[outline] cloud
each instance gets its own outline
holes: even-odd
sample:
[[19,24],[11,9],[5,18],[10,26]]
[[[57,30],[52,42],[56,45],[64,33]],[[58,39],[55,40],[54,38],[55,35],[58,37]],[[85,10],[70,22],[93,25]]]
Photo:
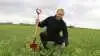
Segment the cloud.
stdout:
[[[85,25],[83,26],[87,25],[91,25],[90,24],[94,25],[96,24],[100,24],[99,21],[100,23],[100,18],[99,20],[100,16],[99,17],[100,13],[100,9],[99,11],[100,7],[100,0],[0,0],[0,21],[2,21],[6,20],[15,22],[19,23],[17,22],[22,22],[24,20],[25,20],[24,22],[29,21],[27,22],[32,22],[36,16],[36,14],[34,12],[36,8],[41,8],[43,11],[41,17],[44,18],[48,16],[49,15],[54,15],[55,11],[55,10],[57,7],[61,7],[65,9],[65,16],[64,20],[67,22],[69,22],[69,24],[80,25]],[[80,23],[77,23],[78,22]]]
[[43,7],[41,8],[46,7],[44,8],[48,7],[46,8],[52,8],[57,6],[58,5],[58,1],[57,3],[58,0],[24,0],[24,4],[25,2],[26,6],[37,7]]
[[6,15],[13,14],[17,14],[23,16],[33,17],[32,16],[32,12],[33,14],[34,9],[39,8],[43,9],[43,10],[47,11],[49,10],[45,10],[46,8],[50,10],[52,10],[52,9],[57,7],[59,3],[58,4],[57,0],[8,0],[10,1],[6,0],[0,0],[0,10],[1,14],[8,14]]
[[19,23],[17,22],[22,22],[24,20],[28,21],[29,19],[30,23],[31,23],[36,16],[36,14],[34,12],[36,8],[40,8],[43,9],[43,12],[42,15],[43,13],[42,17],[44,18],[47,16],[44,14],[51,15],[52,14],[52,10],[51,12],[49,11],[54,9],[53,8],[57,7],[59,3],[58,4],[57,0],[8,0],[10,1],[6,0],[0,0],[0,21],[10,21],[11,23],[11,21],[15,22]]

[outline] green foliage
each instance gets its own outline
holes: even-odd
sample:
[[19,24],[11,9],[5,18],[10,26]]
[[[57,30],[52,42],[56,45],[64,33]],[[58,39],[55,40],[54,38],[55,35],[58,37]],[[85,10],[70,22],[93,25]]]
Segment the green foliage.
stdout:
[[[100,52],[97,50],[100,50],[100,43],[99,45],[100,40],[99,35],[100,37],[100,30],[83,29],[74,28],[68,28],[69,34],[69,45],[66,47],[62,49],[63,48],[56,47],[52,47],[48,50],[42,49],[41,53],[45,56],[55,56],[53,55],[58,56],[58,55],[62,56],[94,56],[98,55],[99,56],[98,52],[99,54]],[[33,29],[34,31],[35,27],[30,25],[0,25],[0,56],[35,56],[32,54],[34,54],[32,50],[29,47],[29,45],[28,41],[32,40],[34,36]],[[36,54],[39,55],[39,53]]]
[[67,27],[69,28],[75,28],[75,27],[71,25],[69,26]]

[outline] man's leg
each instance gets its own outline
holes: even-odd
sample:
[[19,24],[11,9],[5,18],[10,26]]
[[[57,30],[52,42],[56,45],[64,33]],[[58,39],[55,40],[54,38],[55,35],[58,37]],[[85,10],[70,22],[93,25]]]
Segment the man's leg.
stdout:
[[48,48],[46,47],[47,43],[47,39],[46,41],[47,37],[44,32],[41,32],[40,34],[40,38],[44,48]]
[[54,39],[56,40],[54,41],[55,45],[62,45],[63,41],[64,43],[63,38],[59,37],[58,37]]
[[68,41],[68,36],[67,38],[63,37],[64,43],[65,41],[65,46],[68,46],[69,42]]
[[60,38],[56,38],[58,39],[56,43],[55,41],[55,43],[62,45],[68,46],[69,42],[68,43],[68,38],[62,37],[58,37]]

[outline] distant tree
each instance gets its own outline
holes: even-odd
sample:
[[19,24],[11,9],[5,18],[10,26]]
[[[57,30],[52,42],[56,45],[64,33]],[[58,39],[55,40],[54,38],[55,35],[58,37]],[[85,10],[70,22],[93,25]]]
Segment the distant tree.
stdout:
[[33,24],[21,23],[19,24],[21,25],[23,25],[28,26]]
[[1,24],[14,24],[11,22],[7,22],[5,23],[0,23]]
[[69,28],[75,28],[75,27],[71,25],[69,26],[67,27]]
[[5,24],[14,24],[12,22],[8,22]]

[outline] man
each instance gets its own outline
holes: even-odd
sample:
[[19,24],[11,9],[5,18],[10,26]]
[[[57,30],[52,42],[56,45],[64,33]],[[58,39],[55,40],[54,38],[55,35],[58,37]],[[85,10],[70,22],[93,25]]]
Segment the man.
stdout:
[[[51,16],[47,18],[41,22],[36,22],[40,24],[37,25],[42,28],[45,27],[46,27],[46,31],[45,32],[41,32],[40,35],[41,41],[45,49],[46,47],[47,49],[46,45],[48,41],[53,41],[55,44],[56,45],[60,44],[65,43],[65,46],[69,45],[68,44],[68,34],[67,27],[64,21],[63,20],[64,13],[64,9],[59,9],[56,11],[56,15],[55,16]],[[60,33],[62,32],[62,37]]]

